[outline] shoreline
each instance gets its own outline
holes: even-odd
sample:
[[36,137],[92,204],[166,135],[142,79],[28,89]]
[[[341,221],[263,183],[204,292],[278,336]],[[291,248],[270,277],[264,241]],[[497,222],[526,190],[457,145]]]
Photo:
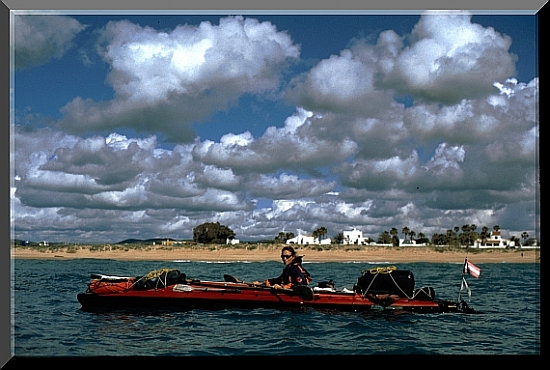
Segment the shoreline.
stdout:
[[[141,248],[135,248],[97,249],[89,247],[71,247],[56,249],[17,247],[11,249],[11,258],[16,259],[57,259],[64,260],[88,258],[95,259],[109,259],[127,261],[184,261],[225,262],[255,262],[280,261],[279,253],[282,245],[273,246],[245,247],[227,247],[213,246],[209,247],[171,248],[152,246]],[[474,263],[540,263],[540,249],[484,249],[444,250],[431,247],[382,247],[344,248],[340,246],[326,250],[317,250],[306,247],[294,246],[298,255],[304,255],[304,262],[367,262],[402,263],[422,262],[435,263],[463,263],[466,257]]]

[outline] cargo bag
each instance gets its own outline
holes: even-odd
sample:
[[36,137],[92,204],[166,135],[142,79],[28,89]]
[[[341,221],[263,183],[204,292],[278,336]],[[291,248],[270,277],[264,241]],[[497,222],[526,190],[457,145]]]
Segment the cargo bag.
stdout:
[[375,268],[370,270],[363,272],[362,276],[358,278],[357,284],[354,286],[354,290],[364,296],[368,294],[394,294],[404,298],[412,298],[413,296],[415,282],[413,273],[408,270],[391,270],[384,272],[377,272]]

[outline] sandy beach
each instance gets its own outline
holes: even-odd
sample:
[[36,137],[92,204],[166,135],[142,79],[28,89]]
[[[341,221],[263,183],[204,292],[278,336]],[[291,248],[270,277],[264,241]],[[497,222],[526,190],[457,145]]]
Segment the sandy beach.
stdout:
[[[83,246],[60,249],[36,248],[17,247],[12,249],[11,254],[13,258],[41,259],[69,259],[86,258],[124,260],[128,261],[137,260],[148,260],[171,261],[177,260],[200,261],[225,261],[229,262],[244,261],[254,262],[265,261],[280,261],[280,250],[282,245],[274,246],[248,247],[244,246],[234,247],[207,246],[197,247],[179,247],[169,248],[158,246],[152,246],[144,248],[114,248],[104,247],[100,249]],[[444,248],[420,247],[366,247],[358,248],[338,246],[327,250],[318,250],[296,246],[297,253],[304,256],[304,262],[383,262],[396,263],[419,262],[446,263],[459,263],[464,261],[465,257],[475,263],[540,263],[540,249],[463,249],[441,250]]]

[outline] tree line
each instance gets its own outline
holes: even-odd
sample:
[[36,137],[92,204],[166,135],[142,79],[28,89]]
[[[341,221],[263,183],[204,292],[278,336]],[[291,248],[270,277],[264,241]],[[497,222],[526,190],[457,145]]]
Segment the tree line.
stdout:
[[[483,226],[478,233],[478,226],[474,224],[464,224],[462,227],[456,226],[452,229],[448,229],[443,233],[434,233],[429,240],[424,233],[415,231],[406,226],[402,228],[401,232],[404,236],[402,245],[415,243],[420,244],[424,243],[435,245],[473,245],[474,241],[480,239],[484,244],[490,237],[489,227]],[[229,240],[235,239],[235,232],[228,227],[217,222],[208,222],[197,226],[193,230],[193,241],[197,243],[205,243],[224,244]],[[383,231],[376,241],[379,244],[391,244],[395,246],[400,246],[399,232],[397,228],[393,227],[388,231]],[[295,233],[282,231],[272,239],[274,243],[283,243],[295,237]],[[320,226],[313,231],[312,236],[322,241],[328,234],[327,227]],[[344,241],[343,233],[340,232],[332,238],[333,243],[340,244]],[[529,235],[526,231],[521,234],[524,245],[528,242]],[[511,236],[509,240],[519,243],[520,241],[519,237]],[[498,232],[500,229],[500,225],[493,225],[493,231]],[[375,241],[369,237],[364,238],[369,242]]]

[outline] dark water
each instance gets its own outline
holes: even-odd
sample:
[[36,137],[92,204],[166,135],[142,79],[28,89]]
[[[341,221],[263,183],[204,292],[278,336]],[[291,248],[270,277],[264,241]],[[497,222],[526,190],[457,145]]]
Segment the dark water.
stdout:
[[[230,274],[247,281],[279,276],[283,264],[273,262],[251,263],[217,263],[165,261],[146,261],[134,262],[86,259],[60,260],[14,260],[12,353],[16,356],[206,356],[292,355],[421,354],[540,354],[540,264],[476,264],[483,270],[480,279],[466,278],[473,292],[470,306],[485,313],[480,315],[452,314],[417,314],[392,311],[377,311],[369,313],[331,313],[312,310],[301,312],[262,309],[176,312],[172,311],[91,313],[82,311],[75,295],[85,289],[91,273],[138,276],[160,268],[177,268],[189,277],[205,280],[223,280],[223,274]],[[414,273],[417,287],[431,285],[439,298],[456,300],[460,286],[462,264],[411,263],[396,265],[401,269],[410,269]],[[337,288],[351,288],[363,270],[376,266],[368,263],[311,263],[305,265],[316,282],[333,278]]]

